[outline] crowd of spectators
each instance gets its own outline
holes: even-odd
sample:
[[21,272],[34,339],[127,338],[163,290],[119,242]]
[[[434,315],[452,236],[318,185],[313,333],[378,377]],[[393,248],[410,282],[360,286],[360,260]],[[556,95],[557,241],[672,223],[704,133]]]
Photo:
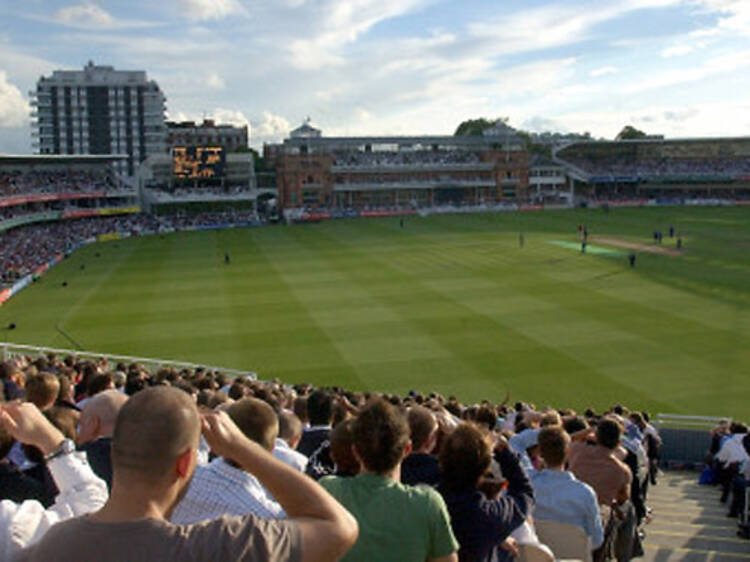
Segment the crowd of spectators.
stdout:
[[458,150],[422,150],[420,151],[378,151],[372,152],[350,151],[333,151],[334,166],[345,168],[372,167],[421,167],[460,164],[476,164],[480,162],[480,158],[477,152]]
[[158,232],[216,225],[237,224],[245,224],[257,220],[255,212],[229,211],[211,213],[181,214],[159,216],[140,214],[94,217],[28,225],[0,232],[0,279],[3,284],[10,284],[31,273],[57,256],[68,253],[88,239],[101,235],[115,232],[136,235],[146,232]]
[[214,199],[218,197],[229,197],[234,196],[247,195],[250,190],[250,185],[240,185],[236,186],[226,186],[222,187],[216,186],[184,187],[177,187],[173,189],[164,189],[150,188],[150,192],[160,201],[168,201],[184,199]]
[[750,189],[724,188],[679,189],[651,188],[647,186],[635,184],[618,184],[614,185],[596,186],[591,193],[584,197],[590,201],[611,202],[641,200],[653,200],[659,202],[677,202],[681,203],[699,201],[710,202],[716,200],[750,200]]
[[135,233],[158,226],[158,221],[147,215],[130,215],[113,217],[96,217],[23,226],[0,233],[0,267],[3,283],[12,283],[59,255],[68,252],[87,239],[111,232],[124,232]]
[[656,480],[660,440],[646,413],[615,406],[606,412],[539,409],[530,404],[461,403],[454,397],[412,392],[405,396],[286,384],[247,377],[229,378],[218,371],[127,364],[49,355],[16,356],[0,365],[3,395],[24,401],[1,406],[0,457],[3,529],[0,545],[6,560],[19,553],[22,560],[228,559],[309,560],[490,561],[508,560],[529,545],[550,558],[553,553],[539,540],[547,521],[579,528],[597,559],[629,560],[642,554],[640,529],[650,520],[646,491]]
[[750,538],[750,522],[748,518],[747,491],[750,486],[750,435],[746,424],[726,419],[721,421],[711,432],[711,445],[708,456],[707,465],[702,476],[701,481],[706,484],[715,484],[720,487],[720,502],[728,505],[728,516],[734,518],[740,518],[741,526],[739,534],[745,538]]
[[467,176],[463,175],[456,177],[447,175],[416,177],[412,174],[407,174],[401,175],[395,174],[373,175],[368,175],[365,177],[357,177],[352,181],[337,181],[335,186],[344,189],[349,188],[364,187],[372,185],[395,185],[402,186],[431,184],[438,185],[474,186],[480,183],[484,185],[489,182],[494,187],[494,178],[485,176]]
[[750,158],[709,158],[637,158],[623,155],[597,158],[567,157],[566,161],[583,170],[591,176],[616,176],[648,178],[646,177],[673,176],[745,176],[750,175]]
[[97,171],[67,170],[65,171],[26,171],[0,172],[0,197],[4,197],[20,195],[79,192],[105,191],[117,188],[119,184],[112,173],[104,171]]
[[235,211],[208,212],[194,213],[187,213],[181,212],[170,215],[159,215],[160,230],[170,229],[177,230],[200,227],[208,227],[218,225],[224,225],[245,224],[257,221],[257,214],[253,211],[239,210]]

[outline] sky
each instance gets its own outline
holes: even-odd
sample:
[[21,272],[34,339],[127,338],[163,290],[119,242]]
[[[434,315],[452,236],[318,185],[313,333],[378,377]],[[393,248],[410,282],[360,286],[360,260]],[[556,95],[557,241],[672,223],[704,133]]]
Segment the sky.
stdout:
[[89,60],[124,70],[146,70],[166,94],[168,118],[175,120],[213,118],[221,122],[250,125],[250,145],[280,141],[308,116],[327,136],[452,134],[464,119],[508,117],[510,126],[531,131],[590,132],[594,137],[613,138],[625,124],[669,137],[750,135],[750,0],[165,0],[0,0],[0,153],[32,153],[29,95],[39,77],[58,69],[81,69]]

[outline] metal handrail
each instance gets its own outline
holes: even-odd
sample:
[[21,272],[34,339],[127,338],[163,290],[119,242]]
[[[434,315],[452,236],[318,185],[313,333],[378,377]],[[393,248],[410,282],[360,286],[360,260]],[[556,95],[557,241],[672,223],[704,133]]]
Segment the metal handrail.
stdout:
[[91,358],[104,359],[119,362],[151,364],[159,367],[166,366],[191,369],[203,368],[207,370],[218,371],[231,376],[240,377],[249,377],[253,380],[257,380],[257,374],[252,371],[246,371],[222,367],[171,360],[138,357],[113,354],[55,348],[12,343],[6,342],[0,342],[3,360],[6,361],[14,355],[33,353],[39,354],[48,353],[59,355],[67,355]]

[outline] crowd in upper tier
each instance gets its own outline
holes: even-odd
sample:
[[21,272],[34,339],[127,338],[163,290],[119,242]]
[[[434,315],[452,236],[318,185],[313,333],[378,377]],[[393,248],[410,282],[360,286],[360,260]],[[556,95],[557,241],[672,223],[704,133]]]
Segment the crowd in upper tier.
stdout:
[[380,167],[417,166],[428,166],[454,164],[475,164],[481,162],[478,153],[470,151],[448,150],[437,150],[425,151],[378,151],[372,152],[350,151],[333,151],[334,165],[344,168],[369,167],[376,166]]
[[635,158],[623,155],[599,158],[566,156],[564,160],[587,172],[590,176],[621,176],[645,178],[651,176],[739,176],[750,175],[750,158],[670,158]]
[[[27,560],[304,560],[505,561],[531,549],[549,561],[553,553],[544,541],[555,525],[580,536],[597,559],[627,560],[642,555],[642,528],[649,522],[648,487],[656,482],[661,439],[646,414],[617,405],[604,412],[535,408],[532,404],[462,403],[455,398],[412,391],[404,396],[258,381],[249,377],[231,379],[211,369],[147,368],[143,365],[42,355],[16,356],[0,364],[1,391],[10,402],[0,406],[1,510],[0,558]],[[735,426],[716,430],[717,460],[734,462],[721,451],[741,438],[727,435]]]
[[185,187],[178,187],[171,189],[150,188],[150,192],[160,200],[167,201],[175,199],[183,199],[187,198],[194,199],[213,199],[220,196],[239,196],[243,195],[247,196],[250,190],[249,185],[242,185],[238,186],[227,186],[223,187],[217,186]]
[[104,171],[85,171],[67,170],[65,171],[32,171],[0,172],[0,197],[5,197],[17,195],[80,192],[105,191],[114,189],[118,185],[111,173]]

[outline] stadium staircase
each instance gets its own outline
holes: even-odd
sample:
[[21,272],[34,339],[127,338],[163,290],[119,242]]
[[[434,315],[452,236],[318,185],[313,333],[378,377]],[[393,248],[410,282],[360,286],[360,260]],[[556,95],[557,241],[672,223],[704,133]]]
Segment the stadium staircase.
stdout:
[[719,502],[720,491],[715,487],[697,485],[698,474],[690,471],[661,473],[657,486],[648,487],[648,505],[652,508],[653,520],[643,528],[647,536],[643,543],[645,554],[641,560],[660,562],[677,561],[727,561],[750,560],[750,541],[737,537],[737,520],[727,517],[727,506]]

